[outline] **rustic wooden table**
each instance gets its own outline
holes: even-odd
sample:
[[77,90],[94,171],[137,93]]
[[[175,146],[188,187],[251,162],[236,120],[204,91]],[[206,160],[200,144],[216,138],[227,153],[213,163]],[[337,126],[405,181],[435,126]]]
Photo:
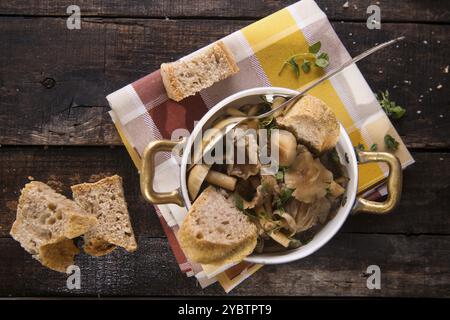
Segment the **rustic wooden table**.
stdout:
[[[173,60],[236,30],[293,2],[289,0],[269,1],[228,1],[222,0],[172,1],[141,0],[77,1],[82,13],[81,30],[68,30],[66,9],[73,1],[11,1],[0,3],[0,296],[116,296],[223,295],[223,290],[216,284],[203,291],[192,278],[186,278],[179,270],[157,218],[151,207],[140,195],[138,175],[107,113],[106,95],[159,67],[160,63]],[[450,206],[449,81],[445,68],[449,63],[450,4],[446,1],[400,1],[382,0],[382,30],[368,30],[365,23],[368,1],[350,0],[348,9],[343,7],[345,1],[317,0],[351,54],[355,54],[379,42],[404,34],[408,39],[400,46],[371,57],[359,66],[374,90],[389,89],[393,98],[407,109],[407,116],[394,123],[417,162],[405,171],[403,199],[399,208],[387,216],[356,215],[350,217],[338,235],[322,249],[310,257],[291,264],[265,267],[233,291],[231,295],[362,296],[420,296],[433,297],[450,296]],[[117,250],[111,255],[97,259],[81,254],[76,263],[83,267],[81,290],[67,290],[66,275],[47,270],[29,256],[8,234],[14,218],[19,191],[31,176],[69,194],[69,185],[117,172],[124,178],[126,195],[139,243],[139,249],[134,255]],[[373,263],[381,267],[381,290],[367,290],[365,269]]]

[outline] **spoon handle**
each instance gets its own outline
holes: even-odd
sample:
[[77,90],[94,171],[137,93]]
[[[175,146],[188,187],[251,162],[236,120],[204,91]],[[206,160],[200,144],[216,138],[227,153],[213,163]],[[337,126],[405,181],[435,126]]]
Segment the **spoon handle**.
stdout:
[[378,45],[370,49],[365,51],[352,59],[349,60],[340,66],[332,70],[328,73],[320,78],[312,82],[305,87],[300,90],[299,93],[276,108],[271,110],[264,114],[257,116],[257,118],[264,118],[269,116],[278,111],[283,109],[287,106],[297,102],[304,94],[313,88],[327,80],[331,78],[349,66],[361,60],[375,52],[379,50],[389,46],[406,38],[402,36]]

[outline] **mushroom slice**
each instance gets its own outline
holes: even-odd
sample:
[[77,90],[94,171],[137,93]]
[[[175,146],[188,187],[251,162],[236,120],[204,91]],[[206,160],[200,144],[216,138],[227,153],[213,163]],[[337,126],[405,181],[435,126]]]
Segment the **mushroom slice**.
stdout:
[[[258,148],[257,139],[255,135],[248,131],[248,127],[245,126],[238,129],[245,131],[238,131],[235,137],[236,141],[242,144],[235,147],[234,158],[234,163],[227,165],[227,174],[239,177],[243,179],[247,179],[251,176],[257,175],[260,171],[261,165],[258,158]],[[238,163],[238,158],[237,153],[243,151],[239,148],[244,147],[245,156],[244,163]]]
[[297,227],[296,222],[292,216],[288,213],[285,211],[275,210],[273,213],[274,216],[278,216],[281,219],[282,223],[282,228],[286,229],[289,233],[288,234],[289,237],[292,237],[297,231]]
[[218,186],[230,191],[234,191],[236,186],[237,180],[235,177],[232,177],[217,171],[211,170],[210,170],[207,175],[206,177],[206,181],[211,184]]
[[291,241],[286,235],[279,231],[273,231],[268,233],[268,235],[274,240],[283,246],[283,247],[288,248],[290,244]]
[[265,194],[264,189],[262,185],[261,185],[256,188],[256,193],[254,197],[253,197],[251,201],[246,201],[244,198],[243,202],[243,205],[244,209],[250,209],[263,205]]
[[288,188],[295,189],[293,196],[299,201],[307,203],[312,203],[321,198],[326,196],[331,182],[333,181],[333,174],[323,166],[319,159],[314,159],[311,153],[305,148],[299,148],[300,150],[294,163],[285,173],[285,182]]
[[188,178],[188,190],[191,200],[195,200],[200,190],[202,185],[205,180],[211,184],[225,189],[233,192],[236,186],[237,179],[216,171],[210,170],[210,166],[202,164],[195,165],[190,171]]
[[295,136],[291,132],[284,130],[273,130],[271,136],[272,141],[271,146],[272,147],[271,152],[275,152],[276,148],[278,149],[278,158],[279,165],[284,166],[290,166],[294,162],[296,155],[297,142]]
[[339,184],[334,181],[332,181],[329,187],[329,195],[333,198],[337,198],[342,195],[345,191],[345,189]]
[[207,176],[210,169],[210,166],[202,164],[198,164],[193,167],[192,168],[189,172],[188,181],[187,180],[188,186],[188,190],[191,200],[195,200],[206,177]]
[[275,176],[271,175],[261,175],[261,184],[266,192],[272,194],[279,194],[281,191],[280,186],[279,186]]
[[324,223],[327,219],[329,213],[331,209],[331,203],[326,197],[321,199],[311,204],[304,203],[296,200],[291,200],[286,206],[286,210],[290,215],[294,217],[296,224],[297,230],[296,228],[296,233],[306,231],[318,223],[316,222]]

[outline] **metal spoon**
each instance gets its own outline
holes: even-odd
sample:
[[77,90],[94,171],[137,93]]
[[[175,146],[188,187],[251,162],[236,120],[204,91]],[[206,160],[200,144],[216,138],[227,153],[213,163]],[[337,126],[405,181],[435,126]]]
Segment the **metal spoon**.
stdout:
[[[229,124],[217,133],[214,137],[203,150],[202,156],[206,154],[212,150],[217,142],[218,142],[226,135],[239,125],[249,120],[257,120],[269,117],[275,113],[282,110],[291,105],[295,104],[304,94],[318,85],[331,78],[349,66],[361,60],[377,51],[404,39],[406,38],[402,36],[376,46],[362,53],[338,67],[332,70],[328,73],[320,78],[312,82],[300,90],[299,93],[277,107],[263,114],[253,116],[237,117],[235,119],[236,121]],[[273,100],[273,95],[267,95],[266,97]]]

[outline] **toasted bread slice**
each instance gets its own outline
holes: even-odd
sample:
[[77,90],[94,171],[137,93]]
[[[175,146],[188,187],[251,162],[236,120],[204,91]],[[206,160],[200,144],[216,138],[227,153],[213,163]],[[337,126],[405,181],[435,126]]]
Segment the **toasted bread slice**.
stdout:
[[74,264],[74,258],[80,251],[75,245],[72,239],[68,239],[52,244],[44,245],[40,247],[39,254],[39,259],[42,264],[47,267],[53,270],[61,272],[65,272],[69,266]]
[[276,120],[279,125],[288,129],[292,132],[301,143],[306,145],[317,154],[319,154],[335,147],[339,138],[340,128],[339,123],[334,113],[322,100],[310,95],[306,95],[286,112],[287,114],[278,116]]
[[128,251],[132,252],[137,249],[137,245],[131,224],[122,186],[122,177],[115,175],[100,180],[94,183],[82,183],[71,187],[74,200],[89,214],[97,218],[98,224],[84,235],[84,251],[94,256],[101,256],[111,252],[117,246],[123,247]]
[[234,201],[231,196],[223,192],[218,191],[215,187],[208,186],[197,199],[189,211],[188,215],[183,222],[177,235],[181,246],[188,258],[194,262],[203,263],[211,263],[218,264],[228,262],[241,260],[246,256],[252,253],[256,245],[257,235],[257,229],[254,223],[235,206]]
[[211,86],[213,84],[228,77],[233,74],[237,73],[239,69],[234,59],[233,55],[221,40],[209,47],[187,58],[171,63],[163,63],[161,66],[161,74],[168,97],[176,101],[179,101],[188,96],[193,95],[201,90]]
[[[64,266],[73,261],[73,254],[71,260],[66,258],[61,260],[59,255],[50,253],[52,246],[64,242],[66,249],[70,246],[69,241],[74,246],[72,240],[68,241],[66,240],[80,236],[95,225],[98,220],[94,217],[90,216],[73,201],[58,193],[44,183],[38,181],[34,181],[27,184],[22,190],[17,209],[16,219],[10,231],[11,236],[20,243],[23,248],[43,264],[54,270],[65,272],[62,267],[54,268],[53,265]],[[46,255],[44,261],[41,255],[42,248]],[[72,252],[76,251],[72,248]]]

